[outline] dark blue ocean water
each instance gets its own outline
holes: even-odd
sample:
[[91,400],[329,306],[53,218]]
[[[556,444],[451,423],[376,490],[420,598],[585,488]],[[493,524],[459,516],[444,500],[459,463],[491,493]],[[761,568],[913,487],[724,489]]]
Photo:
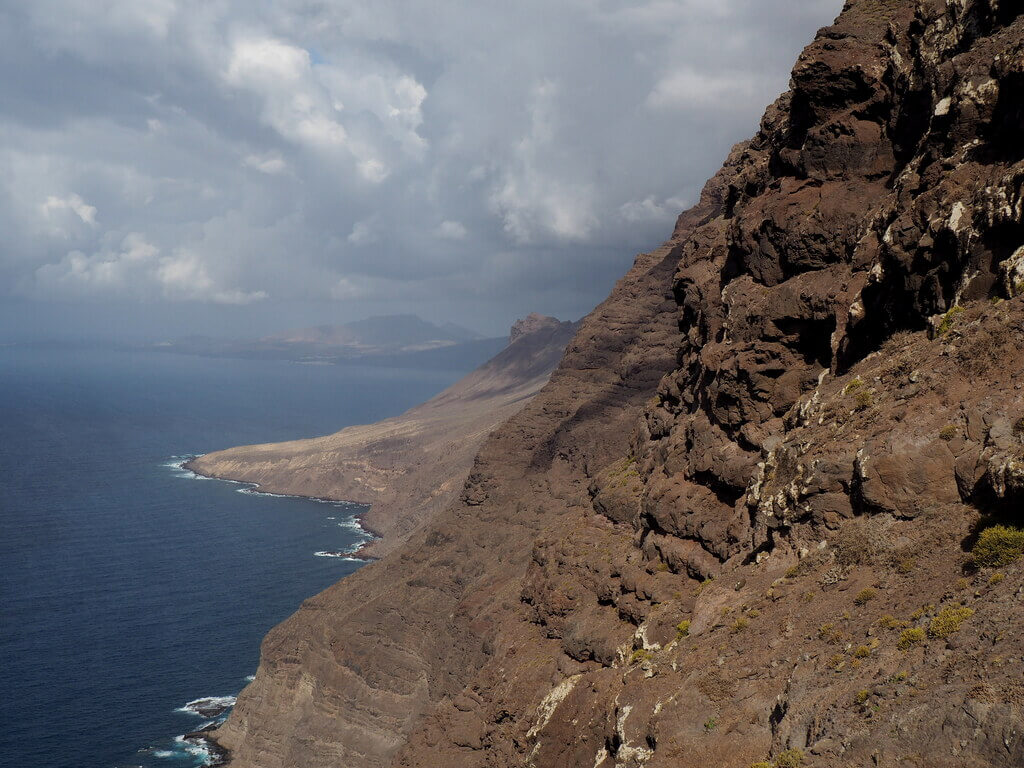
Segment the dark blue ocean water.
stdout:
[[28,768],[106,768],[137,765],[173,768],[197,764],[172,738],[203,725],[203,718],[176,710],[195,698],[236,694],[256,668],[261,637],[309,597],[359,567],[355,561],[314,556],[315,551],[344,549],[361,535],[346,524],[361,508],[242,493],[238,484],[192,479],[170,466],[176,457],[239,444],[312,436],[396,414],[450,385],[461,373],[194,358],[151,352],[0,348],[0,764]]

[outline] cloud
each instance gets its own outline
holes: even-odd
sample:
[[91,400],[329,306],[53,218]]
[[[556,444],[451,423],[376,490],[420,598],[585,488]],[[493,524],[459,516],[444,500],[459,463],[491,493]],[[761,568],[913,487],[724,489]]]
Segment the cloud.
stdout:
[[41,206],[41,210],[44,216],[49,219],[56,218],[62,211],[70,211],[84,223],[95,226],[97,209],[93,206],[89,205],[77,194],[72,193],[65,197],[60,197],[53,195],[48,196],[46,200]]
[[358,246],[368,244],[376,241],[377,237],[371,221],[359,221],[354,224],[352,229],[346,238],[348,243]]
[[220,304],[246,304],[265,299],[269,295],[264,291],[247,291],[221,288],[210,275],[206,266],[198,255],[187,250],[163,257],[159,249],[139,233],[129,233],[115,247],[108,247],[89,255],[76,250],[70,252],[57,263],[42,265],[35,272],[37,292],[65,297],[88,295],[97,292],[115,296],[133,295],[137,298],[156,297],[175,300],[208,301]]
[[0,181],[0,296],[23,295],[40,302],[68,298],[135,301],[138,316],[157,305],[196,301],[223,307],[223,318],[257,302],[268,325],[283,306],[352,313],[408,311],[475,324],[501,324],[532,309],[576,317],[600,301],[637,251],[656,247],[735,142],[752,134],[765,105],[784,89],[798,50],[840,10],[841,0],[585,0],[410,4],[396,0],[281,0],[271,3],[219,0],[37,0],[0,9],[0,67],[19,76],[0,79]]
[[648,95],[646,102],[649,107],[656,109],[734,109],[743,110],[745,105],[760,92],[765,91],[765,85],[757,75],[748,72],[729,75],[712,74],[687,68],[669,73],[660,79]]
[[275,175],[285,172],[288,168],[286,161],[278,153],[268,153],[266,154],[251,154],[246,156],[243,161],[244,165],[266,174]]
[[468,233],[464,225],[457,221],[445,220],[438,227],[435,232],[438,237],[449,240],[464,240]]
[[622,205],[619,210],[622,217],[627,222],[634,223],[656,221],[670,221],[675,219],[681,211],[688,207],[687,201],[679,198],[671,198],[659,202],[652,194],[643,199],[630,201]]

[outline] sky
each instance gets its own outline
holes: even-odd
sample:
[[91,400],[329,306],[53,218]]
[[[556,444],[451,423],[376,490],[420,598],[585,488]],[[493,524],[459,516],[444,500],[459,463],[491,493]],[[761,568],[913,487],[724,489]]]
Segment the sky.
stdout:
[[734,143],[752,135],[765,107],[784,89],[797,54],[840,11],[841,0],[430,0],[0,0],[0,340],[70,336],[171,337],[195,333],[246,337],[290,327],[409,312],[498,334],[531,310],[576,320],[601,301],[639,253],[659,246]]

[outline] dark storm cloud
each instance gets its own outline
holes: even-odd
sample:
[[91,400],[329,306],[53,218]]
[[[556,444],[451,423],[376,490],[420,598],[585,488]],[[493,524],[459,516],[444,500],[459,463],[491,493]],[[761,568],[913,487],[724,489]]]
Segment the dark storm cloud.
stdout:
[[294,302],[341,304],[352,316],[398,304],[468,321],[488,311],[581,313],[599,301],[637,249],[656,246],[734,142],[752,133],[764,106],[784,88],[794,55],[839,9],[839,0],[582,0],[411,4],[394,0],[45,0],[0,2],[0,164],[1,290],[18,299],[205,303],[237,306]]

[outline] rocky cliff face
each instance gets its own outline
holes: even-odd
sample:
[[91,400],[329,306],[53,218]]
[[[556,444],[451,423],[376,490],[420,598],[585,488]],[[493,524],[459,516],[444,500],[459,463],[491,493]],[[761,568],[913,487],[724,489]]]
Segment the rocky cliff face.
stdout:
[[737,766],[773,759],[777,766],[1018,766],[1024,763],[1024,568],[1004,557],[998,570],[970,558],[984,520],[1021,524],[1024,452],[1024,197],[1024,6],[1004,0],[854,0],[799,58],[789,91],[770,108],[755,138],[737,147],[662,249],[640,258],[605,303],[586,319],[546,389],[484,443],[460,499],[392,554],[317,597],[266,639],[259,673],[219,736],[238,766]]

